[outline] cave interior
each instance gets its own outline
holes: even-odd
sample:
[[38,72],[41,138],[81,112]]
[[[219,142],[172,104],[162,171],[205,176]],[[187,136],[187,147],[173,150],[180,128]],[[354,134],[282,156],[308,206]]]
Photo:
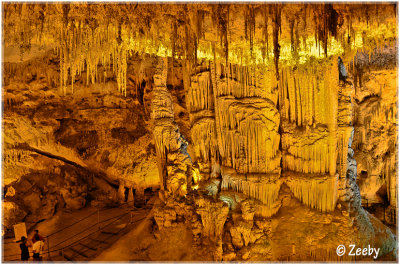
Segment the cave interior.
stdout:
[[[3,135],[2,162],[2,218],[3,261],[20,261],[20,250],[15,225],[24,223],[29,240],[36,228],[45,239],[43,259],[47,261],[251,261],[275,262],[304,261],[397,261],[398,139],[397,75],[398,23],[397,3],[246,3],[158,3],[64,3],[3,3],[2,24],[3,49],[2,72]],[[352,244],[361,248],[372,247],[381,249],[377,255],[337,255],[337,246]]]

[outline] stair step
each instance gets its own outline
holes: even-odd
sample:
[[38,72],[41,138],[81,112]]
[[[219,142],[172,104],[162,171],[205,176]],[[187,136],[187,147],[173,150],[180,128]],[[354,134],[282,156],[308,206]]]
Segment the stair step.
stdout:
[[101,232],[101,233],[106,234],[114,235],[118,235],[118,232],[103,231],[102,231]]
[[69,255],[64,253],[64,255],[62,256],[60,256],[67,260],[71,262],[77,262],[72,258],[73,257]]
[[75,248],[72,247],[69,249],[76,253],[82,256],[87,258],[88,256],[84,253],[75,249]]
[[70,260],[63,256],[62,255],[61,250],[58,256],[52,256],[51,258],[51,262],[54,263],[63,262],[70,261]]
[[92,238],[90,238],[88,239],[99,243],[105,244],[109,244],[107,242],[100,240]]
[[95,251],[98,249],[95,247],[89,246],[86,244],[80,242],[79,244],[91,250]]

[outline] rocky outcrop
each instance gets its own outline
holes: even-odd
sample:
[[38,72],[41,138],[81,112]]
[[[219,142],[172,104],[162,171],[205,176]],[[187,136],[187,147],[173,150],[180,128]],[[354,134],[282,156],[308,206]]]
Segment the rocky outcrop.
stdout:
[[196,200],[196,211],[201,217],[203,228],[202,235],[209,237],[217,241],[221,239],[222,233],[227,216],[229,212],[229,208],[224,202],[219,200],[215,201],[211,199],[205,197],[201,197]]

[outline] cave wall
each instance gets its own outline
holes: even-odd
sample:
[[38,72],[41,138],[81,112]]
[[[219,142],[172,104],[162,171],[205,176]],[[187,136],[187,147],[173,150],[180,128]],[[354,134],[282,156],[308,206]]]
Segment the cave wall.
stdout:
[[396,212],[397,204],[397,184],[395,184],[397,177],[397,166],[398,162],[397,149],[398,144],[397,139],[398,135],[397,128],[398,111],[397,102],[397,56],[392,47],[387,46],[381,49],[377,49],[370,55],[360,52],[351,63],[352,70],[357,81],[354,83],[355,87],[355,120],[354,124],[355,130],[354,142],[355,156],[358,163],[358,183],[360,187],[363,198],[363,205],[370,206],[376,203],[385,205],[385,208],[389,206],[389,210],[388,215],[392,214],[392,219],[387,219],[388,222],[395,222],[392,211]]
[[[126,96],[116,93],[117,86],[115,78],[111,73],[102,83],[86,86],[84,81],[85,74],[76,77],[74,92],[63,96],[58,89],[59,77],[57,71],[59,64],[56,53],[49,49],[45,54],[32,55],[30,59],[4,62],[3,89],[3,188],[10,220],[5,220],[5,231],[9,231],[15,223],[24,220],[30,227],[40,220],[50,218],[59,210],[64,208],[75,210],[87,206],[100,207],[126,201],[125,189],[132,189],[136,196],[144,195],[144,190],[150,188],[155,190],[160,188],[156,149],[153,139],[151,116],[151,101],[153,97],[153,76],[158,60],[151,56],[132,56],[128,62],[130,73],[127,78],[130,89]],[[178,76],[179,72],[175,71],[174,76],[168,74],[168,86],[173,88],[173,103],[177,111],[176,115],[182,114],[179,123],[181,128],[186,129],[185,121],[187,114],[183,105]],[[142,79],[137,77],[140,70]]]

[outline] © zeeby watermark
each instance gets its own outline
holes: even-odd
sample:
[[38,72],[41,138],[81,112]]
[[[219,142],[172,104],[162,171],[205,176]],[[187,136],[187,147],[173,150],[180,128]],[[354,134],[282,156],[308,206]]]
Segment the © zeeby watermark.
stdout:
[[[374,260],[375,259],[377,258],[379,254],[380,248],[372,248],[369,244],[368,247],[362,248],[357,248],[355,244],[349,244],[348,248],[349,250],[347,255],[350,256],[373,256]],[[336,250],[336,252],[338,256],[342,256],[346,254],[346,247],[343,245],[339,245]]]

